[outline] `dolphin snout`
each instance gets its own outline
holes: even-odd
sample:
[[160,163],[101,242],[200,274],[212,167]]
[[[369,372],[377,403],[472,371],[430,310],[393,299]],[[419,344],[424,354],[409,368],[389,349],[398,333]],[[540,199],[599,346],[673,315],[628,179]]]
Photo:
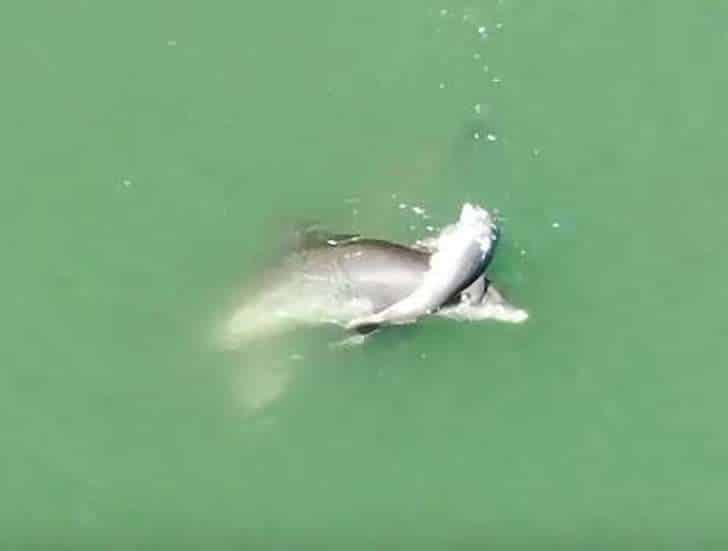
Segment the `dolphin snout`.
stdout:
[[529,316],[527,311],[516,306],[510,303],[494,286],[490,285],[483,297],[481,303],[481,308],[486,312],[488,318],[513,323],[521,323],[526,321]]

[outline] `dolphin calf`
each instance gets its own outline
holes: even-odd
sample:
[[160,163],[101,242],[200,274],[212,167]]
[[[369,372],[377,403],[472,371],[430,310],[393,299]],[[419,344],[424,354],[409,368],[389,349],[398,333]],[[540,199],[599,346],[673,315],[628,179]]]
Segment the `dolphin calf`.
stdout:
[[491,212],[466,202],[457,222],[444,228],[437,236],[409,245],[351,235],[336,235],[319,232],[305,233],[296,249],[274,270],[267,274],[262,288],[237,310],[224,328],[225,340],[233,345],[252,337],[278,332],[291,326],[332,323],[363,335],[383,326],[413,323],[426,316],[472,321],[489,319],[517,323],[527,320],[527,312],[510,304],[485,275],[498,239],[498,230]]

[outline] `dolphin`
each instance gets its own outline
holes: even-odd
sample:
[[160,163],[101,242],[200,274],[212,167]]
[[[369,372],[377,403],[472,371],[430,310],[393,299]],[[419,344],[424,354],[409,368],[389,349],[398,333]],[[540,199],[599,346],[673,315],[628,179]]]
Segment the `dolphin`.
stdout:
[[437,236],[408,245],[353,235],[337,235],[319,231],[305,232],[295,250],[275,269],[267,274],[263,288],[237,310],[225,326],[227,342],[239,342],[249,337],[272,333],[294,325],[335,324],[360,334],[367,334],[383,326],[413,323],[428,316],[471,321],[491,319],[519,324],[528,318],[527,312],[509,303],[484,274],[492,259],[499,234],[493,215],[479,206],[465,203],[457,222],[444,228]]

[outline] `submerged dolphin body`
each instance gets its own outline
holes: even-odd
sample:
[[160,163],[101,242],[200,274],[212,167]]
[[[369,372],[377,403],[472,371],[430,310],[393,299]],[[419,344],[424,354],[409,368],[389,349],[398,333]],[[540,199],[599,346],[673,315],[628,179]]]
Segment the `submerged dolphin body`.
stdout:
[[484,275],[492,256],[497,238],[497,228],[489,211],[466,203],[456,223],[443,229],[437,237],[411,247],[381,240],[342,236],[311,240],[285,259],[281,267],[267,277],[265,288],[236,312],[225,328],[226,339],[232,343],[256,336],[279,331],[292,325],[331,323],[364,333],[381,326],[411,323],[425,316],[432,315],[459,320],[481,320],[492,319],[516,323],[524,321],[529,316],[526,312],[509,304]]

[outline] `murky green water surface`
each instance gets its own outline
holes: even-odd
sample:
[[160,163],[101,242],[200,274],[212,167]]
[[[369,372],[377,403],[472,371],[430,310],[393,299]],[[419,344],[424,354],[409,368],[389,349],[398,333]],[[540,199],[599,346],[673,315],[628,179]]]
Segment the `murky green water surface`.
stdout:
[[[0,209],[4,239],[0,445],[0,540],[4,548],[408,549],[491,548],[723,548],[728,500],[725,361],[726,236],[726,7],[718,2],[432,1],[356,3],[326,1],[287,4],[139,2],[44,2],[8,7],[0,25],[2,183]],[[397,204],[422,205],[439,225],[453,220],[466,199],[501,209],[505,237],[492,268],[493,277],[532,317],[524,326],[433,321],[380,334],[360,348],[330,348],[342,335],[333,329],[307,331],[228,353],[214,348],[212,335],[280,237],[280,228],[298,219],[320,220],[337,229],[411,241],[428,223]]]

